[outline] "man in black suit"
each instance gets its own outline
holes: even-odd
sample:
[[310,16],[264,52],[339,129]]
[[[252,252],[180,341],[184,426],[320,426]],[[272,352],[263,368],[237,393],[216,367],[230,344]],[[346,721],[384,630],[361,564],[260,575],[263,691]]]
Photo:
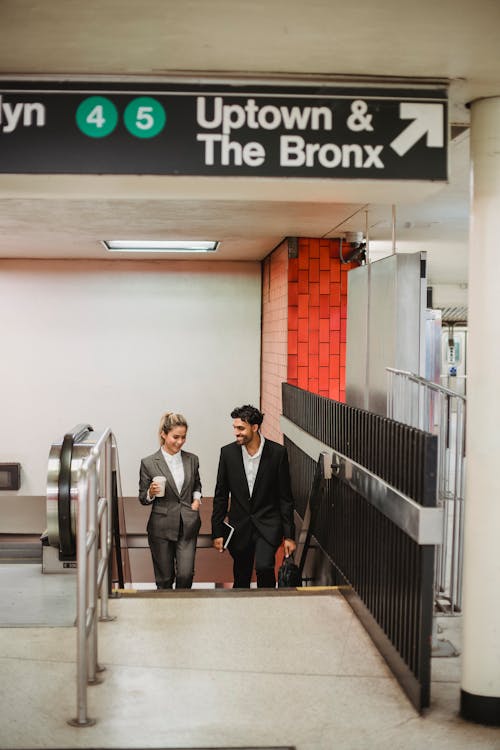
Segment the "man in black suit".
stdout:
[[249,588],[255,560],[258,587],[275,587],[275,553],[284,540],[285,556],[291,555],[296,548],[293,509],[287,452],[284,446],[263,437],[259,431],[264,416],[256,407],[245,405],[234,409],[231,413],[236,441],[223,447],[221,451],[213,504],[212,525],[213,546],[220,552],[224,552],[224,520],[228,514],[229,498],[231,498],[228,522],[235,529],[228,548],[233,558],[234,588]]

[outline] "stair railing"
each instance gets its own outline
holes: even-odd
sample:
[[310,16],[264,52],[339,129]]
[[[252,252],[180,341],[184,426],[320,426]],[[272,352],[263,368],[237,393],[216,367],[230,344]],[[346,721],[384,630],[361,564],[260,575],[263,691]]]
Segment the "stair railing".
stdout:
[[459,614],[462,610],[463,550],[465,482],[466,457],[465,447],[466,397],[450,389],[407,371],[387,367],[388,377],[387,400],[387,417],[438,436],[438,458],[437,479],[438,505],[443,508],[443,542],[436,550],[435,581],[435,605],[438,612],[452,615]]
[[111,429],[107,428],[100,435],[79,468],[77,480],[78,505],[77,512],[77,699],[77,716],[67,722],[73,726],[81,727],[94,725],[96,720],[89,718],[87,711],[87,685],[98,683],[97,673],[105,669],[98,664],[97,600],[100,596],[100,620],[111,620],[108,610],[109,595],[107,574],[112,544],[112,459],[113,437]]

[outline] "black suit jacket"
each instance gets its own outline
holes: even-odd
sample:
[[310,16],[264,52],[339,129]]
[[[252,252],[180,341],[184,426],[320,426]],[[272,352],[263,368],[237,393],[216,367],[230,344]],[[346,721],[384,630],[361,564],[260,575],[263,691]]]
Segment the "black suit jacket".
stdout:
[[222,524],[229,511],[229,522],[235,529],[230,545],[230,550],[237,551],[248,545],[254,527],[273,546],[278,547],[284,538],[294,539],[295,532],[293,514],[293,500],[291,492],[288,458],[285,447],[266,438],[258,470],[251,499],[244,467],[241,446],[235,442],[223,447],[221,451],[213,504],[212,525],[212,537],[217,538],[223,536]]

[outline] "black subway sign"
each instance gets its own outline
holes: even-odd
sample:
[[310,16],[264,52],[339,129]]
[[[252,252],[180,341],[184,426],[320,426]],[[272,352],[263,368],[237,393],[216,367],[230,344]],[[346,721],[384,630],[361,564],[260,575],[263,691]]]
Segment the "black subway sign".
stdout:
[[216,88],[205,86],[126,90],[123,86],[73,87],[20,89],[12,83],[4,89],[0,81],[0,173],[144,174],[175,175],[427,180],[447,180],[447,95],[443,89],[369,89],[281,88],[272,91],[263,86],[236,90],[230,86]]

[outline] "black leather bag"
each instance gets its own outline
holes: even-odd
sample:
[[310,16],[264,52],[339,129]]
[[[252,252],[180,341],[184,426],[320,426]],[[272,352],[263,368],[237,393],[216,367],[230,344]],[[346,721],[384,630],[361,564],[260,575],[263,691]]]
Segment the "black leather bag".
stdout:
[[299,567],[294,562],[292,557],[285,557],[278,571],[278,588],[294,588],[302,586],[302,579]]

